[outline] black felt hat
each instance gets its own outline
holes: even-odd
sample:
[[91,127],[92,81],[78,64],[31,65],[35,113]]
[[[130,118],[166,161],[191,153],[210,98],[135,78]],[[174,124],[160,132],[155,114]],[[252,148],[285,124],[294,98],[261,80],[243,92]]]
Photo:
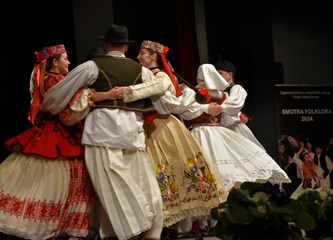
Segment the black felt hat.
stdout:
[[104,41],[116,44],[126,44],[133,43],[136,41],[132,40],[129,40],[128,37],[128,31],[126,26],[122,25],[120,25],[112,24],[105,36],[98,36]]
[[228,72],[232,72],[235,76],[236,70],[235,66],[231,62],[224,60],[220,60],[215,63],[215,68],[218,70],[222,70]]

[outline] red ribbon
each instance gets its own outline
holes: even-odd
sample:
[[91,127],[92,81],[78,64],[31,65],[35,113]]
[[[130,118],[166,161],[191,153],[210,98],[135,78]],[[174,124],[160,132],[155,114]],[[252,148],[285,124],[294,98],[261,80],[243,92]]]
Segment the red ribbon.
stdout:
[[169,50],[169,48],[165,46],[164,49],[164,54],[159,54],[161,58],[162,63],[164,72],[169,76],[171,81],[174,86],[176,93],[176,97],[178,97],[182,95],[182,92],[179,86],[178,82],[173,74],[169,64],[168,65],[168,60],[166,58],[166,54]]
[[198,93],[203,96],[206,101],[209,101],[211,97],[211,96],[208,89],[204,88],[198,88]]
[[152,124],[158,113],[154,111],[155,112],[144,112],[143,115],[144,123],[148,125]]
[[45,59],[40,63],[35,65],[34,67],[33,80],[32,78],[33,84],[33,92],[31,93],[32,97],[32,101],[31,102],[29,111],[28,116],[29,121],[34,125],[35,123],[35,118],[38,112],[41,100],[41,98],[44,93],[44,74],[46,61]]
[[252,120],[252,118],[243,113],[241,113],[241,116],[248,119],[248,120]]

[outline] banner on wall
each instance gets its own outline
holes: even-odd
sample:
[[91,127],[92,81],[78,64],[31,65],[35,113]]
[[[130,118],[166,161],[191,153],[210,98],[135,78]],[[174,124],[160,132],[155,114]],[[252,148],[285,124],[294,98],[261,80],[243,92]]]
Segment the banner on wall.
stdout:
[[[333,141],[333,86],[321,85],[275,85],[276,91],[276,112],[278,140],[279,164],[288,174],[293,183],[285,186],[286,192],[290,195],[301,188],[314,188],[328,186],[333,186],[333,156],[332,151]],[[311,179],[305,179],[304,172],[310,166]],[[305,162],[310,159],[309,165]],[[322,152],[318,158],[319,151],[323,151]]]

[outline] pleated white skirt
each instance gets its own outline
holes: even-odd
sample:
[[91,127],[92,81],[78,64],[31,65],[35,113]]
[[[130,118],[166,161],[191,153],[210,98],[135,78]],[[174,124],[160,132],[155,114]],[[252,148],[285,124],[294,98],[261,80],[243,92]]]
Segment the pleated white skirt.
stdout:
[[280,168],[276,161],[269,156],[266,151],[253,142],[239,134],[225,127],[219,126],[198,126],[191,131],[192,135],[197,139],[205,151],[212,163],[216,168],[219,174],[221,174],[225,187],[229,190],[237,183],[241,183],[245,181],[263,181],[261,182],[268,181],[279,184],[285,182],[291,182],[284,170]]

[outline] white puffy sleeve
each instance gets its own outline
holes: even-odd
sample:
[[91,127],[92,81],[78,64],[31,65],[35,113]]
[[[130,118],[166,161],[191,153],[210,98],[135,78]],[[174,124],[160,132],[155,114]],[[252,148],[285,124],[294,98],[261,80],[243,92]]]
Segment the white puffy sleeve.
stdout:
[[[133,85],[129,86],[131,88],[131,92],[124,92],[124,96],[123,98],[124,102],[131,102],[150,97],[159,97],[163,95],[168,90],[172,87],[173,87],[170,79],[160,75],[156,75],[156,78],[153,74],[149,69],[145,68],[143,68],[143,75],[142,73],[143,79],[143,83]],[[167,76],[165,73],[164,74]]]
[[86,88],[88,89],[79,89],[75,95],[74,96],[68,107],[67,107],[59,113],[60,118],[63,123],[68,126],[71,126],[80,121],[87,116],[90,111],[89,100],[89,95],[91,91],[91,89]]
[[226,99],[225,99],[221,105],[223,109],[223,113],[225,113],[229,115],[238,115],[241,110],[243,107],[244,106],[247,95],[247,93],[243,87],[241,85],[237,84],[232,87],[230,93]]
[[204,112],[208,113],[208,104],[202,104],[198,103],[195,99],[196,92],[192,89],[188,87],[185,87],[182,91],[182,96],[179,97],[180,101],[180,103],[173,111],[174,114],[178,114],[182,119],[186,120],[190,120],[198,117],[204,113]]
[[70,102],[77,90],[83,87],[85,87],[94,83],[98,76],[98,68],[93,61],[88,61],[79,65],[68,73],[65,78],[55,85],[45,93],[43,102],[40,107],[40,110],[45,111],[51,112],[52,114],[56,114],[65,109]]

